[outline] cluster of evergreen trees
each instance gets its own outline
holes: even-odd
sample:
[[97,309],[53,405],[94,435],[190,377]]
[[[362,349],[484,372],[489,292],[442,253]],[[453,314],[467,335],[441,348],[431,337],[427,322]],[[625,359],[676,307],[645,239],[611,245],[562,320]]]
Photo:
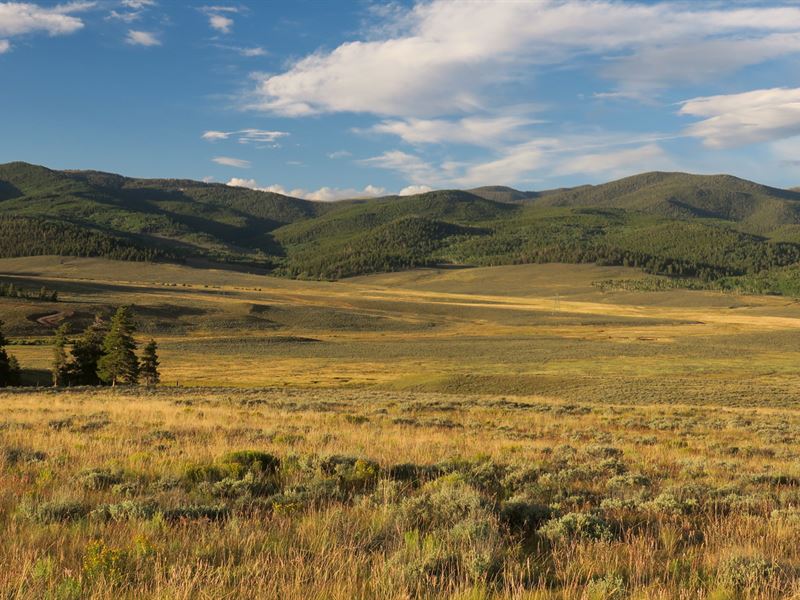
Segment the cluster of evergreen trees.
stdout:
[[[129,308],[120,307],[107,325],[100,316],[73,341],[69,350],[68,325],[64,324],[56,330],[53,339],[53,366],[52,373],[54,386],[83,385],[112,385],[123,384],[134,385],[140,383],[150,386],[160,383],[159,362],[156,342],[151,339],[144,348],[140,359],[136,354],[137,345],[134,339],[135,327]],[[0,387],[16,386],[21,384],[21,370],[17,359],[6,351],[7,341],[2,332],[3,321],[0,321]]]
[[130,310],[121,306],[116,312],[108,325],[99,317],[73,342],[71,352],[68,351],[68,325],[64,324],[56,330],[53,340],[53,369],[53,386],[79,385],[112,385],[123,384],[134,385],[141,382],[149,386],[158,384],[160,379],[156,342],[152,338],[144,348],[141,359],[136,356],[135,327]]
[[31,299],[35,300],[57,302],[58,300],[58,292],[54,290],[50,290],[44,286],[38,290],[30,290],[18,287],[13,282],[6,284],[0,283],[0,297]]

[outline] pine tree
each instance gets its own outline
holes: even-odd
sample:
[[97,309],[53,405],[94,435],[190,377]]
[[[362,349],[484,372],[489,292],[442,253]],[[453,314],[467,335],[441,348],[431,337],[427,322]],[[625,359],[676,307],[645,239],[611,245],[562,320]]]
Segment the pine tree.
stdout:
[[66,322],[56,329],[53,340],[53,353],[52,374],[53,386],[56,387],[62,386],[68,383],[70,365],[66,348],[68,341],[67,335],[69,327]]
[[92,324],[88,326],[80,338],[75,341],[72,349],[73,361],[71,367],[71,378],[77,385],[99,385],[101,380],[98,374],[98,364],[103,355],[103,344],[106,331],[106,325],[99,313]]
[[146,386],[152,386],[157,385],[160,381],[160,375],[158,369],[160,365],[157,354],[157,344],[152,338],[144,348],[142,358],[140,364],[140,375]]
[[8,355],[8,373],[7,384],[11,386],[19,386],[21,383],[21,368],[17,359],[14,355]]
[[5,349],[7,342],[2,331],[3,322],[0,320],[0,387],[5,387],[12,384],[12,365],[10,361],[10,358]]
[[135,329],[129,309],[125,307],[120,307],[112,318],[109,330],[103,341],[103,355],[98,362],[98,374],[101,380],[113,386],[119,383],[136,384],[138,379],[139,364],[135,353],[136,345],[133,337]]

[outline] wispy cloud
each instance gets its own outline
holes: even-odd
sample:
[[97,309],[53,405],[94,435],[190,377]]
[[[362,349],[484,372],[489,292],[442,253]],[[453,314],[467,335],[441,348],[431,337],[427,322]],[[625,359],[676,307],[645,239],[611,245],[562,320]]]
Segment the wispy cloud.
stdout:
[[9,41],[7,40],[0,40],[0,54],[6,53],[7,52],[11,49],[11,45]]
[[122,0],[121,5],[127,8],[134,10],[139,10],[156,6],[158,1],[154,0]]
[[247,160],[223,156],[213,157],[212,161],[220,165],[238,168],[251,168],[251,162]]
[[327,154],[328,158],[333,159],[341,159],[351,157],[352,153],[346,150],[340,150]]
[[675,168],[674,162],[657,142],[670,136],[645,136],[599,133],[594,136],[568,136],[560,138],[539,138],[499,149],[493,158],[460,161],[428,162],[419,156],[396,150],[385,152],[381,155],[360,161],[362,165],[386,169],[398,173],[414,185],[442,187],[472,187],[495,184],[512,185],[516,183],[536,181],[550,176],[579,175],[614,177],[650,170]]
[[276,141],[290,135],[288,132],[280,131],[272,131],[248,128],[234,131],[224,131],[210,130],[203,133],[201,137],[205,140],[211,142],[234,139],[241,144],[264,144],[273,147],[277,146]]
[[748,91],[743,93],[694,98],[682,103],[680,114],[705,118],[688,128],[688,134],[702,139],[704,144],[713,148],[725,148],[791,137],[800,133],[800,88],[772,88]]
[[127,23],[131,23],[141,19],[146,10],[157,6],[156,0],[122,0],[120,7],[124,9],[120,11],[114,9],[110,11],[106,18],[108,20],[117,20]]
[[522,137],[522,129],[539,121],[522,116],[508,115],[510,116],[474,117],[450,120],[444,119],[425,119],[411,118],[403,120],[385,120],[373,126],[368,131],[398,136],[404,141],[411,144],[426,144],[459,143],[489,147]]
[[137,30],[129,30],[125,40],[127,44],[145,46],[145,47],[160,46],[162,42],[158,38],[155,33]]

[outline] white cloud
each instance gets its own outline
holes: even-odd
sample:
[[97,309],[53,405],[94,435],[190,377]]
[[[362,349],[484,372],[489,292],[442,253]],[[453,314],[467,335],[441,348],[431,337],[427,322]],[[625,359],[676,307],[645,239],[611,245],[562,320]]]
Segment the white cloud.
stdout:
[[247,57],[257,57],[264,56],[268,53],[262,48],[260,47],[252,47],[248,48],[241,48],[237,49],[240,55]]
[[[771,144],[771,151],[779,160],[783,165],[787,165],[800,167],[800,135],[775,142]],[[800,185],[800,180],[797,184]]]
[[10,50],[11,46],[10,42],[7,40],[0,40],[0,54],[6,53]]
[[238,168],[250,168],[251,162],[246,160],[223,156],[215,157],[211,160],[218,164]]
[[43,32],[53,36],[71,34],[83,28],[84,24],[80,18],[73,16],[73,13],[89,10],[95,6],[96,2],[74,2],[63,4],[50,8],[41,7],[35,4],[26,2],[5,2],[0,4],[0,36],[13,36],[39,32]]
[[554,175],[559,176],[577,174],[615,176],[646,170],[674,169],[674,163],[658,144],[658,141],[675,137],[654,135],[644,136],[602,133],[593,135],[567,136],[560,138],[539,138],[500,149],[495,157],[488,160],[446,161],[439,164],[431,164],[418,156],[399,151],[390,151],[376,157],[360,161],[361,164],[396,171],[414,185],[467,188],[493,184],[511,185],[535,181]]
[[107,20],[117,20],[121,21],[125,23],[131,23],[141,18],[141,12],[120,12],[113,9],[106,17]]
[[118,20],[127,23],[135,22],[141,18],[144,11],[157,5],[156,0],[122,0],[121,5],[125,10],[121,11],[111,10],[106,19],[111,20]]
[[232,178],[226,185],[237,187],[244,187],[256,190],[277,193],[288,196],[310,200],[327,202],[346,199],[377,197],[387,194],[385,188],[369,185],[360,190],[352,188],[339,188],[323,187],[314,191],[309,191],[299,188],[289,190],[276,184],[260,188],[254,179]]
[[154,33],[143,31],[133,30],[129,30],[125,41],[129,44],[134,45],[139,45],[147,47],[157,46],[161,45],[161,42]]
[[461,143],[479,146],[493,146],[521,136],[521,128],[537,122],[527,117],[510,115],[493,117],[469,117],[455,120],[410,118],[403,120],[385,120],[372,127],[369,131],[396,135],[408,143],[413,144]]
[[398,192],[398,196],[407,196],[425,193],[433,190],[433,188],[429,186],[425,185],[411,185],[403,188]]
[[759,64],[772,59],[800,52],[800,33],[779,33],[760,37],[688,41],[683,44],[643,48],[637,53],[614,61],[601,72],[608,77],[621,81],[624,89],[634,95],[644,90],[652,90],[673,82],[683,82],[702,83],[735,71],[744,66]]
[[209,25],[214,29],[222,33],[227,34],[231,32],[234,21],[230,18],[223,15],[213,14],[209,16]]
[[203,139],[210,141],[224,140],[228,139],[231,134],[232,133],[219,131],[210,130],[203,133],[202,138]]
[[211,183],[215,181],[215,177],[211,176],[204,176],[201,181],[205,183]]
[[[492,105],[491,94],[504,83],[530,79],[537,66],[561,64],[574,57],[587,54],[616,60],[602,73],[629,87],[658,85],[670,80],[693,81],[716,69],[727,71],[797,52],[800,29],[800,7],[737,6],[721,8],[715,3],[645,3],[602,0],[541,0],[534,2],[457,2],[433,0],[406,10],[390,11],[393,21],[379,29],[379,38],[345,43],[330,51],[320,51],[299,60],[283,73],[255,76],[257,84],[248,106],[286,116],[339,112],[361,112],[398,117],[415,118],[473,113]],[[682,67],[675,68],[660,56],[673,57]],[[695,48],[701,55],[693,56],[684,48]]]
[[145,8],[149,8],[157,5],[156,0],[122,0],[121,4],[125,7],[135,10],[140,10]]
[[353,155],[352,153],[346,150],[340,150],[327,154],[328,158],[333,159],[338,159],[347,158]]
[[706,118],[688,127],[687,133],[692,136],[701,138],[706,146],[717,148],[724,148],[791,137],[800,133],[800,88],[774,88],[749,91],[744,93],[695,98],[682,103],[681,114]]
[[608,152],[580,154],[566,158],[555,166],[554,173],[558,175],[586,174],[610,176],[616,178],[645,171],[673,169],[672,162],[660,146],[656,144],[648,144],[640,147]]
[[394,171],[403,175],[410,181],[414,183],[439,180],[442,176],[436,168],[429,164],[419,157],[399,150],[390,150],[378,156],[366,159],[360,160],[359,163],[365,166],[376,167]]
[[240,130],[228,132],[224,131],[210,130],[203,133],[202,139],[209,141],[214,141],[227,140],[234,137],[240,144],[266,144],[275,147],[278,140],[289,135],[289,132],[277,131],[272,131],[249,128]]

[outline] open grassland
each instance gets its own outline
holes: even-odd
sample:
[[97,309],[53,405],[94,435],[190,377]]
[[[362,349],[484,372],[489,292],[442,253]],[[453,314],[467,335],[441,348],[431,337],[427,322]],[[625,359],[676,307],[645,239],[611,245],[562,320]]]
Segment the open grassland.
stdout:
[[155,392],[141,389],[1,392],[0,453],[0,596],[8,598],[241,598],[322,599],[381,598],[672,599],[800,598],[800,450],[800,415],[792,409],[613,404],[592,400],[569,403],[534,397],[460,395],[360,390],[163,388]]
[[52,333],[52,322],[40,322],[44,315],[72,322],[74,331],[89,323],[98,309],[107,313],[120,304],[133,304],[143,338],[155,337],[161,349],[165,385],[342,387],[465,393],[539,395],[566,401],[699,403],[747,406],[795,406],[800,397],[800,304],[789,298],[681,290],[653,292],[600,289],[593,282],[642,277],[633,269],[579,265],[531,265],[469,269],[431,269],[356,278],[338,282],[307,282],[184,266],[40,257],[0,260],[0,271],[22,287],[58,289],[61,303],[0,298],[0,314],[15,345],[10,348],[24,366],[44,372],[49,366],[52,350],[42,345]]
[[800,598],[800,344],[800,304],[785,298],[668,289],[657,292],[596,286],[595,282],[643,277],[632,269],[578,265],[534,265],[472,269],[430,269],[328,282],[294,281],[183,266],[42,257],[0,260],[1,279],[27,289],[57,289],[61,302],[0,298],[0,319],[29,381],[48,381],[53,326],[66,320],[77,330],[121,304],[133,304],[142,339],[158,340],[163,369],[160,389],[19,389],[0,392],[0,598],[364,598],[690,599]]

